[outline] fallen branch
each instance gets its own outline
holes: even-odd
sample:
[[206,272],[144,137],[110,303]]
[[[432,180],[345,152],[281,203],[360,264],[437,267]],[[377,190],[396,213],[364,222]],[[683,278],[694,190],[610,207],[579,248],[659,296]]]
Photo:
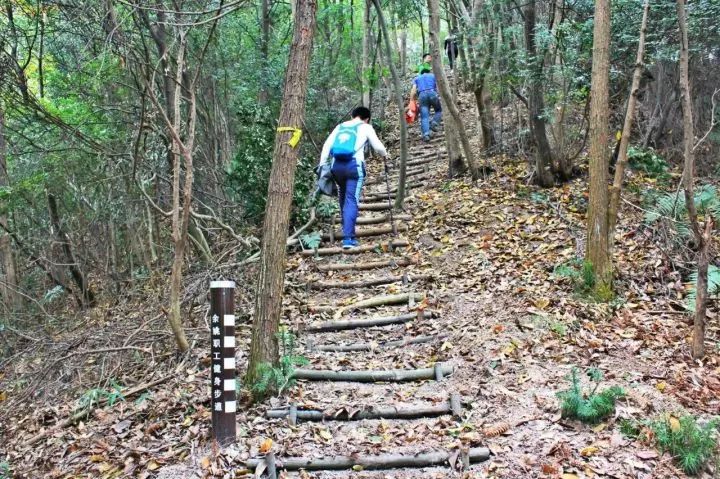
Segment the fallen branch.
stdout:
[[420,336],[408,339],[396,341],[390,341],[382,343],[361,343],[346,345],[325,345],[313,346],[314,350],[325,352],[345,352],[370,351],[381,348],[401,348],[411,344],[419,344],[447,338],[448,334],[443,333],[438,335],[430,336]]
[[431,280],[435,276],[431,274],[421,274],[423,275],[406,276],[408,275],[392,276],[388,276],[377,278],[372,278],[354,281],[321,281],[308,283],[308,287],[312,289],[350,289],[368,287],[390,284],[403,281],[410,283]]
[[[31,446],[39,441],[61,429],[76,423],[88,415],[93,408],[87,407],[67,418],[42,431],[31,438],[22,445],[26,447]],[[170,374],[156,380],[133,387],[121,393],[123,398],[126,399],[166,381],[174,375]],[[98,401],[95,405],[96,408],[102,406],[109,400],[105,398]]]
[[[292,378],[297,379],[328,381],[371,382],[394,382],[424,380],[435,378],[435,367],[410,370],[373,370],[351,371],[316,370],[308,369],[296,369],[293,373]],[[439,368],[444,377],[453,373],[453,366],[444,364]]]
[[[311,470],[336,470],[357,468],[361,470],[401,468],[406,467],[426,467],[447,464],[458,452],[438,451],[433,451],[413,455],[387,454],[372,456],[345,456],[323,457],[314,459],[302,458],[280,458],[281,468],[288,470],[296,470],[300,469]],[[490,456],[490,450],[485,447],[469,449],[468,454],[470,462],[478,462],[488,460]],[[246,467],[253,470],[259,462],[264,462],[264,458],[246,460]]]
[[391,266],[394,267],[406,266],[415,264],[415,261],[407,258],[399,258],[395,259],[384,260],[361,263],[336,263],[324,265],[318,265],[318,269],[321,271],[359,271],[379,268]]
[[[391,224],[386,226],[360,229],[356,230],[356,237],[381,236],[379,235],[389,234],[394,232]],[[406,231],[409,229],[407,224],[397,224],[396,227],[397,231]],[[330,234],[326,233],[322,235],[322,241],[332,241],[333,239]],[[342,231],[339,230],[334,232],[334,237],[335,239],[343,237]],[[387,204],[385,204],[386,210],[387,208]]]
[[[364,319],[360,319],[337,321],[322,322],[315,325],[309,325],[302,330],[309,333],[338,331],[352,329],[369,327],[384,326],[394,324],[400,324],[410,322],[418,317],[418,313],[415,312],[406,314],[393,316]],[[432,318],[434,313],[425,310],[424,314]]]
[[362,245],[361,246],[349,249],[345,249],[340,247],[322,248],[311,250],[306,250],[302,251],[302,256],[317,256],[343,254],[358,254],[375,251],[375,250],[386,251],[390,251],[394,248],[405,247],[409,246],[409,242],[405,240],[396,240],[388,242]]
[[[335,412],[328,412],[316,410],[296,410],[296,419],[300,419],[308,421],[341,420],[346,421],[372,419],[415,419],[419,418],[440,416],[453,413],[452,404],[453,400],[458,403],[462,403],[459,395],[453,393],[454,399],[452,397],[443,403],[428,405],[399,407],[397,406],[372,406],[367,409],[361,410],[353,410],[349,411],[345,408]],[[290,413],[290,409],[276,409],[266,411],[266,417],[273,419],[277,419],[287,417]]]

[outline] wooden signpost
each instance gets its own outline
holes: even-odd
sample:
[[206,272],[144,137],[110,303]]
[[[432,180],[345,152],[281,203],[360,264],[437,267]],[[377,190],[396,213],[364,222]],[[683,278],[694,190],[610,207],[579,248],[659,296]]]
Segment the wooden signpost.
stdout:
[[212,437],[221,445],[227,445],[234,442],[236,438],[236,378],[235,339],[234,292],[235,285],[234,281],[214,281],[210,283],[211,301],[210,315],[211,339],[211,371]]

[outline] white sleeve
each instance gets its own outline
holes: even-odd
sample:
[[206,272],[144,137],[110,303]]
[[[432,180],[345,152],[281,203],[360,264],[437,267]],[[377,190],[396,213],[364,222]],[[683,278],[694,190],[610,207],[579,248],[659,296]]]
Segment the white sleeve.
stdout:
[[378,138],[374,129],[371,125],[368,124],[366,130],[366,134],[368,141],[373,149],[379,156],[383,157],[387,157],[387,152],[385,147],[382,142]]
[[325,142],[322,149],[319,165],[323,165],[327,160],[330,155],[330,150],[335,140],[335,139],[339,126],[338,124],[328,137]]

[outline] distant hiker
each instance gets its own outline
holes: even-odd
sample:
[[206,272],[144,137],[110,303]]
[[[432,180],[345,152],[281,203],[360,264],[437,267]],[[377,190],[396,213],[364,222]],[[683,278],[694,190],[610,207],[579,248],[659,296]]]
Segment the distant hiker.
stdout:
[[330,157],[331,170],[333,177],[338,186],[339,194],[339,204],[342,218],[343,240],[342,245],[344,249],[348,249],[359,246],[355,234],[355,229],[361,192],[366,172],[364,154],[364,147],[368,143],[378,155],[383,157],[387,156],[387,150],[378,138],[374,129],[369,123],[371,115],[370,109],[363,107],[357,107],[351,113],[352,119],[342,123],[335,128],[324,143],[320,160],[320,166],[325,165]]
[[422,57],[422,62],[418,65],[417,70],[418,73],[420,73],[425,69],[432,71],[432,57],[430,53],[424,53]]
[[[424,67],[420,69],[420,74],[414,79],[410,94],[411,100],[417,97],[419,101],[420,107],[421,129],[423,141],[428,142],[430,139],[430,130],[437,131],[442,117],[442,110],[437,91],[436,79],[430,67]],[[430,108],[435,111],[431,122],[430,118]]]
[[452,34],[445,39],[444,44],[444,48],[448,56],[450,69],[453,70],[455,61],[457,59],[459,50],[457,40],[455,36]]

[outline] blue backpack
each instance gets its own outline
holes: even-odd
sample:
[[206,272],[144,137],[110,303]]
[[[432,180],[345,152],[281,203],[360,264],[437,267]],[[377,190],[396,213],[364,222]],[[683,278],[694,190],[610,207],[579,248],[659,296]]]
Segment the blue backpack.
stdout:
[[359,127],[362,123],[358,123],[358,124],[351,126],[340,125],[330,152],[336,161],[344,162],[348,162],[352,160],[356,152],[355,146]]

